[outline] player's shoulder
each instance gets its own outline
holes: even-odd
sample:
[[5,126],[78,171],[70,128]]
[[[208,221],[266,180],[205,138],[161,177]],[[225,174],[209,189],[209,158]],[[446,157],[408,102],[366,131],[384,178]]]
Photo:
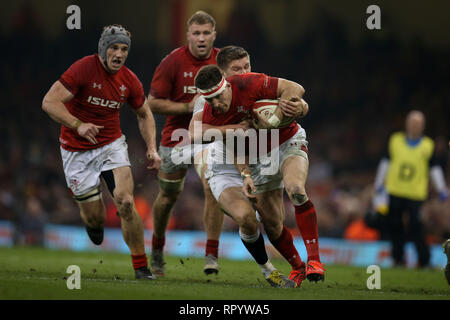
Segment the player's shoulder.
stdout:
[[173,63],[179,61],[187,56],[186,51],[187,46],[184,46],[174,49],[161,60],[161,64],[168,63]]
[[227,81],[234,83],[245,82],[249,80],[254,79],[266,77],[268,76],[262,73],[250,72],[249,73],[241,74],[234,75],[227,78]]
[[123,67],[122,65],[121,71],[125,76],[126,77],[130,80],[135,81],[139,81],[139,79],[137,75],[129,68],[124,65]]
[[241,74],[237,74],[229,77],[226,79],[229,81],[237,81],[241,79],[246,79],[255,78],[263,76],[267,76],[265,74],[261,73],[252,72],[248,72],[248,73]]
[[243,74],[235,75],[234,75],[226,79],[233,86],[237,86],[238,88],[243,90],[247,88],[251,87],[257,82],[267,77],[267,75],[260,73],[251,72]]
[[76,60],[72,65],[73,66],[79,68],[84,68],[88,70],[94,69],[97,62],[96,60],[98,59],[96,55],[94,54],[92,55],[85,56]]

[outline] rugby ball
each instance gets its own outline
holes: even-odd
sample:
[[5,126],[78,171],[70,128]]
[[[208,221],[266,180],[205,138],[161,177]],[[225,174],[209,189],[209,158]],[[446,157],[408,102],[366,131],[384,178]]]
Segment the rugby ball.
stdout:
[[[278,106],[278,100],[265,99],[263,100],[259,100],[254,103],[253,108],[253,112],[257,113],[258,114],[263,118],[265,119],[269,119],[273,114]],[[281,122],[278,126],[278,128],[281,128],[287,126],[293,122],[295,118],[291,117],[288,118],[284,116]]]

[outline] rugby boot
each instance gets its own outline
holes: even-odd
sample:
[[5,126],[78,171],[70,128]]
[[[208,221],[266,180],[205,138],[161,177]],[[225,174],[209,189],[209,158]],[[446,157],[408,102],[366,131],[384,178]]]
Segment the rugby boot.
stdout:
[[218,274],[220,268],[218,264],[218,258],[211,254],[209,254],[205,256],[205,261],[204,270],[203,270],[206,275],[208,275],[213,273]]
[[300,287],[302,282],[306,279],[306,273],[305,269],[300,269],[302,270],[292,270],[289,275],[289,279],[295,282],[296,283],[296,287]]
[[323,268],[323,264],[321,262],[314,260],[310,260],[312,261],[308,261],[306,268],[306,278],[310,281],[316,282],[320,280],[324,282],[324,271],[327,271]]
[[163,251],[161,250],[153,249],[151,253],[150,266],[151,264],[151,271],[155,274],[160,277],[164,276],[165,268],[165,264],[166,264],[163,257]]
[[297,286],[295,282],[290,279],[286,276],[281,274],[278,270],[273,270],[266,279],[266,280],[270,285],[274,287],[285,288],[294,288]]
[[153,280],[157,278],[155,275],[153,275],[147,267],[144,266],[137,269],[135,269],[135,279],[141,280],[142,279],[149,280]]
[[90,239],[95,245],[99,245],[103,242],[104,236],[104,230],[101,226],[101,228],[93,228],[86,226],[85,226],[87,233]]

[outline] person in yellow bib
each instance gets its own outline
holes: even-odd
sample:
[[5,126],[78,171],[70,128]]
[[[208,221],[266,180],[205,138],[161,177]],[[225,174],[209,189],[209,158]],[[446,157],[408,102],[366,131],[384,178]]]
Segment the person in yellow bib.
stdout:
[[392,257],[396,266],[404,266],[404,245],[406,241],[406,231],[403,214],[407,212],[408,216],[408,237],[415,245],[418,255],[418,267],[425,267],[429,265],[430,251],[426,241],[424,228],[420,215],[420,210],[428,195],[429,178],[439,194],[441,201],[446,201],[448,197],[448,192],[442,168],[437,162],[434,153],[434,141],[423,134],[425,127],[425,116],[421,111],[413,110],[408,113],[405,124],[405,132],[395,132],[390,136],[388,144],[388,155],[380,161],[375,180],[375,188],[377,193],[386,192],[389,196],[388,212],[386,217],[387,231],[392,247]]

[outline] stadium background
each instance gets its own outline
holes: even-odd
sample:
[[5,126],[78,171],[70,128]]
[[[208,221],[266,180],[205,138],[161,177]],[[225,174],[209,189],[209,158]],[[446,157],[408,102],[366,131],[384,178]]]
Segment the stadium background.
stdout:
[[[3,101],[0,110],[0,220],[12,227],[13,232],[5,233],[14,244],[41,245],[47,225],[63,225],[82,226],[77,207],[67,191],[58,146],[59,125],[52,121],[41,109],[42,98],[54,81],[77,59],[96,52],[98,38],[104,25],[119,23],[127,27],[133,34],[131,49],[127,64],[140,78],[147,94],[154,70],[161,59],[173,49],[185,42],[185,20],[195,11],[201,9],[211,13],[217,20],[217,47],[233,44],[243,46],[251,54],[252,70],[297,81],[306,88],[305,99],[310,103],[310,113],[300,123],[307,131],[310,148],[310,171],[307,187],[318,211],[319,234],[321,238],[370,240],[379,239],[378,233],[368,232],[360,222],[369,208],[376,166],[385,151],[388,135],[396,130],[402,130],[406,113],[412,108],[422,110],[427,118],[426,134],[435,139],[438,154],[450,186],[448,141],[450,137],[449,123],[450,85],[450,39],[446,32],[450,27],[448,16],[450,4],[446,1],[412,3],[405,1],[278,1],[197,0],[147,1],[49,1],[18,1],[3,2],[0,14],[0,40],[2,44],[2,62],[0,66],[0,88]],[[156,174],[145,169],[145,151],[134,114],[126,107],[121,113],[122,130],[127,137],[135,184],[136,203],[149,233],[152,229],[151,205],[157,194]],[[169,226],[170,230],[202,231],[203,192],[198,177],[191,170],[187,177],[185,189],[176,206]],[[422,211],[430,243],[438,244],[450,236],[450,203],[441,204],[433,189]],[[375,3],[381,7],[381,30],[367,30],[366,25],[366,7]],[[67,30],[66,25],[66,9],[71,3],[81,7],[81,30]],[[106,196],[108,207],[107,227],[117,228],[120,224],[110,199]],[[298,236],[292,207],[286,198],[286,224]],[[237,232],[235,223],[226,217],[224,231]],[[158,138],[165,119],[156,115]]]

